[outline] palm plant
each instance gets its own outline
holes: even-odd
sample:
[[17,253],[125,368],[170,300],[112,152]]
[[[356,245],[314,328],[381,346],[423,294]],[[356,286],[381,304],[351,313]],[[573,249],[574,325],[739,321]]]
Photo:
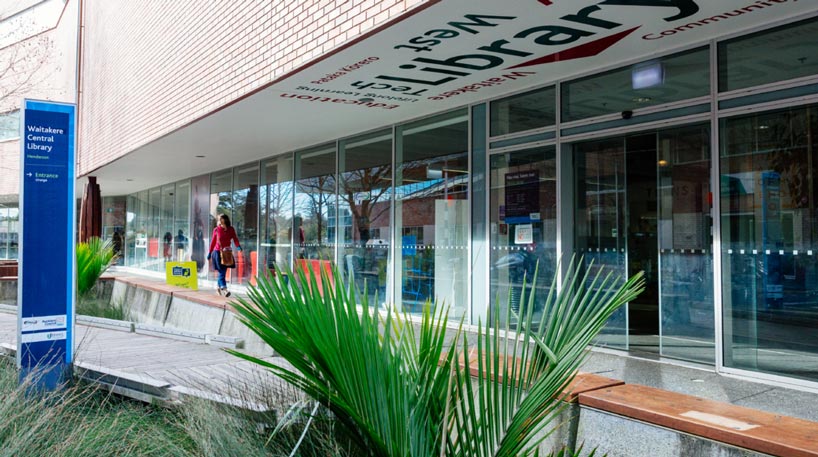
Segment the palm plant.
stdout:
[[[531,295],[522,299],[526,305],[511,328],[510,305],[502,327],[496,313],[488,323],[479,323],[476,337],[463,331],[462,321],[455,329],[453,344],[447,339],[448,309],[427,304],[417,326],[407,316],[391,308],[382,313],[370,306],[365,293],[359,298],[354,288],[332,287],[320,291],[315,281],[308,282],[303,271],[288,274],[292,281],[276,278],[259,278],[258,286],[249,289],[248,299],[233,303],[240,320],[290,363],[291,367],[280,366],[232,350],[233,354],[266,367],[328,408],[362,454],[374,456],[503,456],[536,455],[561,407],[561,395],[585,357],[587,347],[613,312],[643,290],[641,272],[617,288],[612,274],[603,275],[572,261],[559,290],[555,277],[540,320],[534,323],[534,301]],[[333,272],[334,284],[344,284],[336,268]],[[476,380],[469,376],[476,363]]]
[[83,296],[91,290],[99,278],[106,269],[116,261],[116,257],[111,240],[102,240],[97,237],[92,237],[86,242],[82,242],[78,243],[76,248],[77,268],[77,288],[79,296]]

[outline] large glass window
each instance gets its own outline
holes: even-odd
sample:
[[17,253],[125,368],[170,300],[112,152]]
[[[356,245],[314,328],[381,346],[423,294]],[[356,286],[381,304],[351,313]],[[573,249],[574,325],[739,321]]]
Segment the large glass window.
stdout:
[[[165,262],[174,261],[174,237],[173,233],[174,227],[174,214],[175,192],[175,184],[161,186],[160,225],[159,231],[161,235],[160,244],[161,255]],[[161,271],[165,270],[164,262],[161,266]]]
[[[535,294],[536,313],[541,313],[556,267],[556,224],[557,210],[556,173],[556,150],[554,146],[545,147],[492,155],[490,161],[491,189],[490,193],[491,235],[491,287],[490,292],[492,311],[499,312],[500,320],[505,320],[510,304],[512,320],[516,318],[520,312],[523,281],[529,286],[525,292],[526,297],[532,293],[531,283],[537,270],[537,288]],[[535,314],[534,322],[540,318]]]
[[148,191],[142,191],[130,196],[128,200],[128,213],[126,217],[126,265],[141,268],[146,268],[148,256],[148,226],[147,221],[149,217],[148,212]]
[[155,188],[148,191],[147,219],[144,221],[147,228],[147,238],[148,242],[147,249],[147,269],[154,271],[164,271],[164,263],[160,244],[161,240],[161,208],[162,196],[160,188]]
[[719,91],[723,92],[818,74],[818,21],[810,20],[726,41],[719,44]]
[[295,156],[296,190],[294,204],[295,208],[293,242],[296,247],[295,258],[328,261],[334,260],[336,231],[349,223],[347,216],[336,220],[337,205],[335,185],[336,153],[334,144],[306,151],[298,152]]
[[468,247],[470,227],[468,205],[469,189],[468,142],[468,112],[464,109],[398,127],[396,136],[395,227],[399,248],[395,249],[396,301],[403,308],[412,311],[420,311],[425,300],[433,300],[451,307],[452,317],[462,316],[467,312],[469,277]]
[[815,285],[818,281],[818,228],[816,168],[818,164],[818,106],[803,107],[731,118],[721,121],[721,176],[720,183],[723,280],[722,289],[724,320],[724,362],[726,366],[818,381],[818,296]]
[[207,251],[209,247],[210,237],[211,233],[209,217],[210,197],[210,174],[191,178],[191,201],[192,209],[190,214],[192,239],[191,246],[191,260],[197,263],[197,271],[200,277],[206,278],[209,268],[206,264]]
[[110,240],[115,251],[119,256],[117,261],[119,265],[124,265],[124,253],[125,231],[126,215],[125,211],[126,197],[102,197],[102,238],[106,240]]
[[293,161],[291,153],[284,156],[262,162],[261,169],[261,175],[260,200],[261,204],[260,221],[261,225],[259,274],[276,275],[280,267],[290,267],[292,246],[293,202]]
[[562,84],[562,121],[566,122],[579,120],[607,114],[618,113],[708,95],[710,91],[710,63],[708,47],[656,59]]
[[232,196],[233,207],[232,222],[243,250],[236,253],[236,267],[232,275],[233,282],[243,283],[256,276],[258,272],[257,246],[259,198],[258,185],[258,176],[259,170],[257,163],[238,167],[234,170],[234,188]]
[[367,294],[371,304],[383,304],[390,299],[387,290],[387,275],[391,234],[390,215],[390,205],[392,178],[392,130],[383,131],[340,142],[339,157],[339,219],[348,220],[339,231],[339,267],[347,280],[352,282],[363,293]]
[[490,114],[491,136],[497,136],[515,133],[554,125],[556,121],[556,91],[554,87],[548,87],[508,97],[490,103]]

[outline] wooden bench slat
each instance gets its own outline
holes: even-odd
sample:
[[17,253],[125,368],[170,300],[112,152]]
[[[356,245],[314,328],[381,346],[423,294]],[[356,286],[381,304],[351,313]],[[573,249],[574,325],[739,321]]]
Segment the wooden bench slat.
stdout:
[[589,407],[687,433],[700,436],[716,441],[767,454],[797,457],[818,457],[818,423],[696,397],[639,385],[630,384],[579,394],[579,404]]
[[[577,401],[579,394],[609,387],[624,385],[623,381],[605,377],[590,373],[578,372],[572,382],[560,393],[564,400],[572,403]],[[469,360],[470,376],[477,377],[479,369],[477,353],[470,353]],[[506,364],[505,368],[510,372],[515,358],[514,356],[505,356]],[[465,361],[462,353],[458,359],[458,363],[461,368],[465,368]],[[517,361],[517,372],[522,372],[519,361]],[[502,382],[504,372],[497,378],[498,382]],[[441,363],[445,361],[449,354],[444,354]],[[494,363],[493,359],[488,362],[493,364]],[[518,374],[515,378],[519,378]],[[492,375],[491,379],[495,379]]]

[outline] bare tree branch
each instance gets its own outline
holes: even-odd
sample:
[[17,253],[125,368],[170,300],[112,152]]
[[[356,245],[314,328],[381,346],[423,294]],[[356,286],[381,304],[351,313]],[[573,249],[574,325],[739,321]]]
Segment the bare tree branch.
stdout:
[[45,34],[39,34],[29,38],[0,49],[0,113],[6,112],[16,109],[20,104],[20,100],[34,92],[41,93],[49,86],[47,82],[53,75],[53,71],[57,69],[47,67],[49,59],[53,55],[54,47],[53,41]]

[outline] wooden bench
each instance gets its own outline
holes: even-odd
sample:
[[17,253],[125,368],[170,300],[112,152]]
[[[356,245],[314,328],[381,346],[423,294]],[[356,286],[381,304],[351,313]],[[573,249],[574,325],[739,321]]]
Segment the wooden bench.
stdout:
[[639,385],[630,384],[586,391],[579,394],[580,405],[716,441],[766,454],[797,457],[818,457],[818,423],[696,397]]
[[[580,394],[583,393],[615,386],[624,385],[623,381],[605,377],[590,373],[578,372],[572,381],[562,392],[560,396],[567,402],[576,403]],[[477,377],[479,368],[476,353],[471,353],[469,357],[469,366],[470,376]],[[506,356],[506,369],[510,372],[514,361],[514,356]],[[462,353],[459,358],[458,363],[461,368],[465,368],[465,361]],[[444,354],[440,363],[443,364],[448,355]],[[497,380],[502,381],[502,373]],[[517,371],[521,370],[518,361]]]

